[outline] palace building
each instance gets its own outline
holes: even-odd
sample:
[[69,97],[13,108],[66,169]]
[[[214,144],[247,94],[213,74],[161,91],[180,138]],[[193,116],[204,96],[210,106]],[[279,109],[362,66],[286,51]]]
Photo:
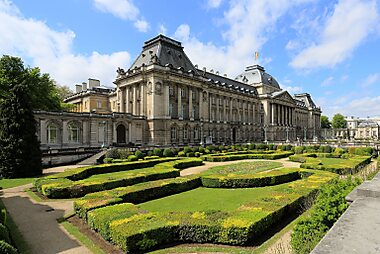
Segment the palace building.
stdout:
[[[252,65],[234,79],[212,70],[201,69],[192,63],[185,53],[181,43],[165,36],[160,35],[144,43],[142,51],[129,69],[118,68],[115,82],[116,88],[112,89],[100,86],[100,82],[90,79],[88,84],[77,85],[77,91],[65,101],[76,105],[75,112],[56,114],[45,112],[37,112],[36,117],[40,125],[40,137],[42,145],[75,146],[94,146],[115,144],[120,145],[126,144],[163,146],[172,145],[226,144],[248,142],[262,142],[306,140],[314,139],[320,136],[320,108],[316,106],[310,95],[306,93],[293,95],[282,89],[274,77],[267,73],[261,65]],[[75,140],[70,139],[70,131],[76,129]],[[51,138],[54,133],[60,137]],[[48,128],[57,130],[51,133]]]

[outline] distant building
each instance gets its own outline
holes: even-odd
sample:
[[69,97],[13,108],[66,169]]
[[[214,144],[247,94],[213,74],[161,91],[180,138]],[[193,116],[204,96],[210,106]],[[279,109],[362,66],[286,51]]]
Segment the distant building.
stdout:
[[[102,87],[98,80],[89,79],[89,84],[78,85],[76,93],[65,100],[68,103],[76,104],[75,112],[62,115],[50,115],[46,112],[40,115],[41,131],[41,144],[48,145],[54,141],[58,145],[63,145],[70,140],[69,122],[75,119],[79,129],[78,145],[100,145],[103,125],[107,122],[106,145],[131,143],[145,145],[196,145],[208,143],[225,144],[247,142],[280,141],[285,142],[299,139],[310,140],[320,136],[320,121],[321,109],[317,107],[308,93],[298,94],[293,96],[281,88],[275,78],[266,72],[262,66],[256,65],[250,66],[233,80],[213,70],[200,69],[189,60],[180,42],[161,35],[145,42],[141,53],[128,70],[117,69],[118,76],[115,81],[116,89]],[[64,136],[54,139],[44,138],[49,131],[45,121],[56,122],[57,134]],[[67,119],[67,124],[58,123],[63,118]]]

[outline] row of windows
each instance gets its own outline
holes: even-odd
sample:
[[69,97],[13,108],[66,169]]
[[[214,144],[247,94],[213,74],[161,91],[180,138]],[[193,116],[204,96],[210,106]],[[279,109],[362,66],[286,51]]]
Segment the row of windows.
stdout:
[[[80,131],[80,129],[78,125],[74,123],[70,123],[68,126],[67,131],[68,129],[68,139],[69,143],[79,143]],[[54,144],[58,143],[58,128],[54,123],[53,125],[52,123],[47,126],[47,142],[51,144]]]

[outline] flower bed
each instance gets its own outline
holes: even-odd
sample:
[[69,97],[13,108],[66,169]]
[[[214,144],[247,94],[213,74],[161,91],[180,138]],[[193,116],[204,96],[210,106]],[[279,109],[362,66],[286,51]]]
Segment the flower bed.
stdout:
[[205,161],[215,162],[230,161],[248,159],[260,159],[273,160],[287,157],[295,153],[288,151],[278,151],[274,153],[260,153],[256,154],[252,153],[244,154],[233,154],[229,155],[225,154],[219,154],[207,155],[200,157]]

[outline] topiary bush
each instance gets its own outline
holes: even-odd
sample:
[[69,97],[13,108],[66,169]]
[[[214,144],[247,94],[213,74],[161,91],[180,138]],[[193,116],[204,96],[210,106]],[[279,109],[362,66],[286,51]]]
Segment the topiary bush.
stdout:
[[139,159],[143,159],[145,155],[144,154],[142,151],[138,150],[137,150],[134,155]]
[[162,149],[158,148],[155,148],[153,151],[153,155],[157,156],[162,157],[163,153]]
[[137,161],[138,159],[138,157],[134,155],[129,155],[128,157],[128,161],[132,162],[133,161]]
[[18,253],[17,249],[5,241],[4,240],[0,240],[0,253],[9,254],[18,254]]

